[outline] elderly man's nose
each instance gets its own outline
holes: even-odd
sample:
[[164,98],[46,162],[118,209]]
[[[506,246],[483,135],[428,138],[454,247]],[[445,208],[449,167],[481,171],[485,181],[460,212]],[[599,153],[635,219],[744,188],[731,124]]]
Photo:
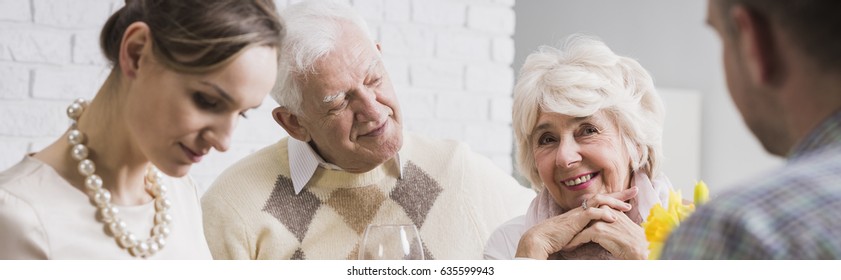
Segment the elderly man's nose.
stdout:
[[357,120],[363,122],[374,122],[379,121],[382,117],[382,110],[383,105],[376,100],[376,95],[372,94],[368,94],[361,97],[357,105],[358,107],[356,114]]

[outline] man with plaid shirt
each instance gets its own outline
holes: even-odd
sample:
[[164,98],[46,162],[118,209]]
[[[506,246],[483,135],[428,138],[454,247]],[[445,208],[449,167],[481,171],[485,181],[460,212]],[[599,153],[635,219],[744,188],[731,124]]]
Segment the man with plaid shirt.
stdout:
[[837,15],[841,10],[841,2],[830,0],[708,0],[708,22],[719,34],[723,43],[724,63],[730,93],[745,122],[768,152],[788,158],[785,166],[738,186],[734,191],[724,193],[692,214],[668,239],[662,253],[663,259],[841,259],[841,199],[841,36],[841,21]]

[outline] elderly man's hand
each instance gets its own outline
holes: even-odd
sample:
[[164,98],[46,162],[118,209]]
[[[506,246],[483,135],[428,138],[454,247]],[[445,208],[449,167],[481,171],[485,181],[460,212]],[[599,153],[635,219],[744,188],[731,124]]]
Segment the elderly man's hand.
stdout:
[[647,242],[643,228],[621,212],[606,206],[599,207],[609,212],[616,218],[614,222],[596,221],[575,236],[563,249],[565,251],[570,251],[584,244],[591,242],[597,243],[608,251],[615,257],[621,259],[647,259]]
[[520,240],[515,257],[538,259],[547,259],[549,255],[568,247],[569,243],[592,223],[600,223],[611,224],[628,218],[622,211],[629,211],[632,207],[626,201],[636,196],[639,188],[633,187],[619,192],[608,194],[600,194],[588,199],[587,203],[593,206],[584,209],[579,207],[570,210],[562,214],[548,219],[536,225],[524,233]]

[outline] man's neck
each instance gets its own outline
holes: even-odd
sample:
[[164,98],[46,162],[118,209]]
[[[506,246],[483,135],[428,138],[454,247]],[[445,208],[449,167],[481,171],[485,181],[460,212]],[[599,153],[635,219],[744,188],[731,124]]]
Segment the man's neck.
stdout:
[[790,148],[794,147],[816,129],[825,120],[841,110],[841,75],[836,72],[830,72],[817,70],[798,75],[800,79],[795,79],[786,89],[782,102],[786,111],[787,127],[792,142]]

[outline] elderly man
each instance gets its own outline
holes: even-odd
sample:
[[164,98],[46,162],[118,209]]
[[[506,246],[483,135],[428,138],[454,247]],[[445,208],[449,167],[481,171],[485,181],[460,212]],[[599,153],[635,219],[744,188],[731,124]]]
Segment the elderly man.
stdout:
[[363,233],[369,224],[414,224],[419,231],[425,259],[479,259],[482,255],[483,245],[495,227],[524,211],[534,194],[486,159],[457,142],[436,140],[402,132],[402,117],[394,90],[380,58],[379,45],[373,42],[364,20],[347,5],[323,1],[306,1],[287,7],[282,16],[288,25],[286,38],[282,41],[279,84],[272,94],[280,106],[273,111],[275,120],[290,136],[243,159],[222,173],[203,198],[205,233],[215,259],[356,259]]
[[723,43],[724,63],[730,93],[746,124],[770,153],[787,158],[787,165],[750,181],[702,207],[680,226],[664,247],[662,257],[668,259],[841,259],[841,241],[837,238],[841,232],[841,36],[841,23],[838,19],[841,2],[832,0],[710,0],[708,4],[708,22],[719,34]]

